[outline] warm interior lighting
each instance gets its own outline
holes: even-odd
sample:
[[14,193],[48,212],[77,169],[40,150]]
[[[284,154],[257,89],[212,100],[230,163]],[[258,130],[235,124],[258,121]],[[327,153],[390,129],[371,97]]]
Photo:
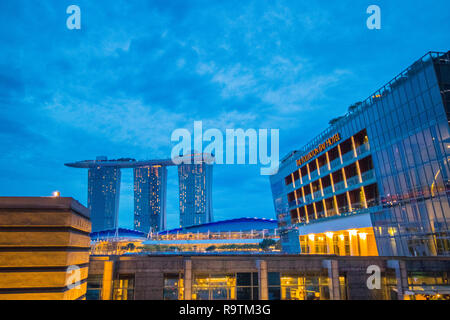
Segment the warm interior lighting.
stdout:
[[357,230],[348,230],[349,234],[349,235],[354,236],[358,235],[357,234]]
[[345,238],[343,234],[339,235],[340,240],[344,241]]
[[326,235],[327,238],[332,239],[333,237],[333,232],[327,232]]
[[308,234],[308,237],[310,241],[314,241],[315,237],[315,235],[314,234],[310,234],[309,236]]
[[367,237],[367,233],[360,233],[359,236],[361,240],[366,240]]

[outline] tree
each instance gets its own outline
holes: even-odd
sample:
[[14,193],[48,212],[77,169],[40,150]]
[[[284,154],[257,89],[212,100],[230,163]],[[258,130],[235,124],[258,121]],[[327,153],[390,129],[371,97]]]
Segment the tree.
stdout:
[[135,249],[135,245],[132,243],[128,243],[126,247],[127,250],[130,251],[134,251]]
[[362,103],[363,102],[356,102],[356,103],[350,106],[349,105],[348,112],[351,113],[355,112]]
[[260,242],[259,246],[262,250],[266,251],[271,247],[276,245],[276,241],[272,239],[265,239]]
[[338,122],[344,117],[342,115],[341,117],[337,117],[332,119],[329,121],[329,125],[332,126],[336,124]]
[[208,253],[209,252],[216,250],[217,248],[217,247],[213,245],[208,247],[205,249]]

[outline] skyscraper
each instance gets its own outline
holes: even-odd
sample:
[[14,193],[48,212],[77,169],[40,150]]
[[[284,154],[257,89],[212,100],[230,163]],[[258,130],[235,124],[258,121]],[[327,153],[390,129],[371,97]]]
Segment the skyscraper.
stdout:
[[88,175],[88,207],[91,211],[92,231],[94,232],[116,228],[118,221],[118,216],[121,176],[121,170],[117,167],[105,167],[100,165],[95,167],[89,168]]
[[202,224],[211,222],[213,221],[212,202],[212,174],[213,170],[211,156],[205,155],[194,155],[186,157],[191,157],[191,163],[180,164],[178,168],[179,176],[179,190],[180,212],[180,226],[182,227]]
[[147,233],[150,232],[158,232],[164,230],[166,227],[166,201],[167,179],[167,167],[158,165],[157,166],[141,167],[134,168],[134,226],[135,230]]

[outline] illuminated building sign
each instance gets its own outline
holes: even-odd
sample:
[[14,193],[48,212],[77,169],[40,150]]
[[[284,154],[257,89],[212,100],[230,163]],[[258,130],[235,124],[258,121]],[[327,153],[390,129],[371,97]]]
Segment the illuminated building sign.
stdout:
[[297,166],[300,166],[311,159],[339,141],[341,140],[340,134],[336,133],[334,136],[328,139],[324,142],[320,144],[316,148],[309,152],[309,153],[298,160],[297,161]]

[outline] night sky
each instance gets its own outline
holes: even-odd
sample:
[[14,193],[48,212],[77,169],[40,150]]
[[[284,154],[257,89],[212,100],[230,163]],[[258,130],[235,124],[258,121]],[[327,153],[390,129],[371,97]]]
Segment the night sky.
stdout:
[[[35,1],[1,0],[0,5],[0,196],[49,196],[55,189],[87,205],[87,170],[65,168],[64,163],[105,155],[111,158],[131,157],[137,159],[168,158],[174,145],[169,138],[176,127],[192,130],[194,120],[203,121],[204,129],[249,128],[271,128],[280,130],[280,157],[304,144],[326,128],[330,119],[345,113],[349,105],[364,99],[428,51],[446,51],[450,49],[450,2],[446,0],[422,1],[365,1],[345,0],[337,1],[191,0]],[[215,220],[243,217],[275,218],[268,176],[261,176],[259,166],[218,165],[214,167],[213,202]],[[122,227],[133,227],[133,182],[131,170],[123,170],[119,221]],[[176,168],[169,168],[167,213],[169,228],[178,226],[178,181]],[[380,5],[382,15],[382,30],[370,30],[366,27],[367,7],[372,4]],[[82,30],[68,30],[66,8],[72,4],[81,6]]]

